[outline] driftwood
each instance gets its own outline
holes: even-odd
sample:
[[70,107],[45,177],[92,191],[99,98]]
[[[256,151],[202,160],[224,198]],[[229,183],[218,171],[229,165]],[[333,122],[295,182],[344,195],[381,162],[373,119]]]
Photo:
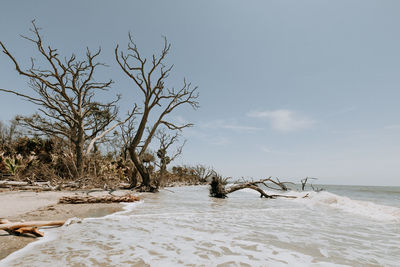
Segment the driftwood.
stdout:
[[272,182],[277,185],[281,187],[281,190],[286,191],[288,190],[284,183],[279,181],[275,181],[270,178],[268,178],[256,181],[246,182],[240,184],[236,184],[226,188],[227,183],[227,179],[223,179],[222,177],[213,177],[210,186],[210,196],[218,198],[226,198],[228,194],[240,190],[247,188],[254,190],[260,193],[260,197],[263,197],[273,199],[278,197],[289,198],[297,198],[297,196],[277,195],[279,194],[270,195],[265,192],[259,185],[263,185],[270,188],[265,182]]
[[[302,191],[304,191],[308,180],[317,180],[317,178],[307,177],[303,179],[302,178],[301,183]],[[314,187],[314,186],[311,182],[310,185],[313,191],[318,192],[325,190],[322,188]]]
[[252,182],[248,183],[232,186],[226,189],[226,194],[227,194],[243,189],[248,188],[257,191],[261,194],[261,197],[270,198],[282,197],[289,198],[298,198],[295,196],[277,195],[270,195],[266,194],[264,190],[263,190],[255,184],[253,183],[255,182]]
[[[59,191],[63,189],[71,190],[82,189],[84,188],[83,181],[74,181],[64,182],[53,184],[49,181],[45,182],[25,181],[18,181],[6,180],[4,181],[0,181],[0,188],[3,188],[11,190],[20,190],[43,191]],[[118,187],[123,188],[130,184],[122,183]],[[95,191],[102,191],[105,189],[97,190]]]
[[36,191],[34,190],[43,191],[47,191],[58,190],[60,186],[53,186],[48,182],[32,182],[12,181],[0,181],[0,188],[4,188],[20,190],[29,190]]
[[25,186],[30,184],[27,182],[11,181],[0,181],[0,187],[13,186]]
[[318,178],[313,178],[307,177],[303,179],[302,178],[301,183],[302,191],[304,191],[307,183],[310,178],[311,181],[311,179],[315,180]]
[[274,184],[279,187],[280,190],[284,191],[288,191],[290,189],[285,185],[288,184],[294,184],[291,182],[282,182],[278,179],[280,178],[276,178],[276,181],[270,177],[266,179],[261,180],[263,181],[261,182],[267,187],[271,189],[277,190],[276,188],[272,187],[271,187],[265,182],[269,182]]
[[13,231],[15,234],[20,235],[28,234],[32,234],[37,237],[43,237],[44,235],[44,233],[40,231],[39,231],[37,227],[24,227],[16,230],[8,230],[8,232]]
[[66,222],[64,221],[41,221],[19,222],[11,222],[5,219],[0,219],[0,230],[2,230],[6,231],[10,234],[16,235],[20,235],[31,234],[37,237],[43,237],[44,233],[39,231],[37,227],[52,226],[61,226]]
[[66,196],[62,197],[59,199],[59,203],[64,204],[74,204],[95,203],[102,203],[123,202],[131,202],[140,201],[139,197],[129,194],[122,196],[107,195],[105,196]]

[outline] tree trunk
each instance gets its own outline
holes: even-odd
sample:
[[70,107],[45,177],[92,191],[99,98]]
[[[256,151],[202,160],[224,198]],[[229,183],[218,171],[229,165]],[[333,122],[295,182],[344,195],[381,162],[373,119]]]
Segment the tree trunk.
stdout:
[[165,160],[162,160],[160,170],[160,171],[163,175],[165,173],[167,168],[167,163],[166,165]]
[[166,178],[165,176],[167,172],[167,166],[164,161],[161,165],[160,170],[160,176],[158,181],[158,185],[164,186],[166,182]]
[[59,199],[59,203],[64,204],[76,204],[95,203],[109,203],[118,202],[116,203],[123,202],[131,202],[140,201],[139,197],[133,195],[127,194],[123,196],[105,195],[107,196],[66,196],[62,197]]
[[136,188],[138,180],[137,178],[138,174],[138,172],[136,168],[135,168],[132,173],[131,175],[130,188],[131,189]]
[[83,171],[83,144],[78,141],[75,143],[75,147],[76,165],[77,172],[76,174],[76,178],[81,178]]
[[157,188],[152,186],[151,187],[150,181],[151,183],[150,175],[148,171],[143,164],[140,159],[136,151],[136,149],[139,144],[145,130],[148,116],[150,111],[148,107],[148,103],[146,103],[145,109],[143,113],[143,116],[140,123],[136,134],[132,142],[129,147],[129,152],[131,159],[142,178],[142,183],[140,187],[141,192],[142,191],[149,192],[157,192]]
[[77,178],[81,178],[83,173],[84,161],[84,132],[82,126],[78,126],[77,138],[76,139],[74,143],[75,147],[76,165],[77,172],[76,177]]
[[[259,185],[265,185],[265,181],[270,181],[270,178],[257,181],[247,182],[226,187],[226,179],[222,179],[221,177],[213,177],[213,178],[210,184],[210,196],[218,198],[226,198],[228,194],[232,193],[236,191],[241,190],[246,188],[254,190],[260,193],[260,197],[264,197],[266,198],[273,199],[278,197],[289,198],[298,198],[297,196],[281,195],[268,195],[264,190],[259,187]],[[302,197],[308,197],[308,194]]]
[[133,162],[137,170],[141,176],[142,178],[142,182],[139,189],[140,191],[149,192],[156,192],[158,191],[156,187],[152,186],[151,183],[150,175],[148,171],[143,164],[139,158],[135,150],[130,149],[130,155]]

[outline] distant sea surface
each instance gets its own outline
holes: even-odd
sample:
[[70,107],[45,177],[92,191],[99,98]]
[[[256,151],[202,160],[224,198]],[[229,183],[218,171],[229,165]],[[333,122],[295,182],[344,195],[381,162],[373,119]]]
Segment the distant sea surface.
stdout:
[[[311,191],[303,192],[291,191],[284,194],[300,196],[296,199],[270,199],[260,198],[257,192],[247,189],[230,194],[228,199],[216,199],[208,197],[208,188],[204,186],[172,188],[147,196],[139,203],[127,204],[125,211],[99,218],[92,218],[64,227],[45,230],[47,236],[40,241],[32,243],[25,248],[12,254],[0,262],[0,266],[174,266],[400,266],[400,187],[348,186],[318,185],[326,190],[319,193]],[[275,194],[280,192],[269,190]],[[301,198],[307,194],[308,198]]]

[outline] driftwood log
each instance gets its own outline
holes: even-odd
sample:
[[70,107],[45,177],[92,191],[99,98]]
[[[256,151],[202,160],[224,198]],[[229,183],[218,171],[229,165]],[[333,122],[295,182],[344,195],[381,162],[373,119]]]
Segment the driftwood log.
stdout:
[[[49,181],[45,182],[27,181],[23,181],[5,180],[0,182],[0,189],[2,188],[10,190],[17,190],[40,191],[59,191],[64,189],[71,190],[83,189],[85,181],[76,181],[64,182],[52,183]],[[117,188],[126,188],[129,184],[125,183],[121,183]],[[97,191],[103,191],[104,187],[102,190],[94,190]],[[104,186],[109,188],[106,185]]]
[[0,219],[0,230],[4,230],[10,234],[17,235],[31,234],[37,237],[43,237],[44,233],[39,231],[38,229],[39,227],[50,226],[61,226],[66,222],[64,221],[41,221],[19,222],[11,222],[5,219]]
[[45,191],[50,191],[59,190],[61,186],[53,186],[48,182],[33,182],[13,181],[0,181],[0,188],[5,188],[13,190],[24,190]]
[[103,196],[66,196],[62,197],[59,199],[59,203],[64,204],[74,204],[95,203],[103,203],[124,202],[131,202],[140,201],[139,197],[129,194],[122,196],[107,195]]
[[227,179],[223,179],[222,177],[213,177],[210,186],[210,196],[218,198],[226,198],[228,194],[236,191],[241,190],[246,188],[254,190],[260,193],[260,197],[263,197],[273,199],[278,197],[289,198],[297,198],[297,196],[280,195],[276,194],[270,195],[265,192],[259,185],[263,185],[266,187],[271,188],[265,183],[270,182],[280,187],[283,192],[288,190],[285,184],[287,182],[280,182],[279,180],[275,181],[270,178],[262,179],[257,181],[245,182],[226,187],[227,183]]

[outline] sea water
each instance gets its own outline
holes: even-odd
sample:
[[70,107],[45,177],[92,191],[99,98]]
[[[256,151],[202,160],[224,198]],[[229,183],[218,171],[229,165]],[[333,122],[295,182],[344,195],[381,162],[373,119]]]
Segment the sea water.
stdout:
[[207,186],[195,186],[173,188],[145,196],[141,202],[127,204],[125,211],[99,218],[91,218],[63,227],[46,230],[46,237],[38,242],[31,243],[25,248],[12,254],[0,262],[0,266],[183,266],[400,266],[400,187],[332,186],[320,186],[326,190],[318,193],[311,191],[307,192],[289,191],[285,195],[298,196],[296,199],[285,198],[271,199],[260,198],[258,193],[248,189],[235,192],[225,199],[209,198]]

